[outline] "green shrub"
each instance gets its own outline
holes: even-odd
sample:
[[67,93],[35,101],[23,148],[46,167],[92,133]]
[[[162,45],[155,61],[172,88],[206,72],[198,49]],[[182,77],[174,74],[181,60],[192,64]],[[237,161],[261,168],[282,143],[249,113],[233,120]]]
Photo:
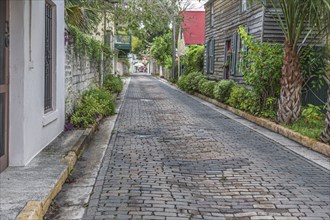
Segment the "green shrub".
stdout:
[[203,94],[202,91],[204,90],[203,85],[205,83],[209,81],[205,78],[203,79],[201,79],[198,84],[198,92],[202,94]]
[[204,79],[204,77],[202,73],[198,72],[193,72],[187,75],[187,84],[186,91],[190,93],[198,92],[198,85],[200,81]]
[[239,32],[241,40],[248,50],[244,52],[240,52],[241,61],[239,64],[239,73],[244,76],[245,81],[247,85],[251,87],[252,91],[258,96],[262,105],[266,104],[268,98],[273,97],[279,97],[280,91],[281,85],[280,87],[281,70],[283,62],[283,45],[255,40],[252,36],[248,34],[244,27],[239,27]]
[[102,110],[99,112],[104,116],[108,116],[115,113],[115,107],[114,98],[108,91],[103,88],[93,88],[95,89],[88,90],[83,97],[90,97],[96,100],[102,106]]
[[182,63],[184,66],[184,74],[187,74],[195,71],[199,71],[199,72],[203,71],[204,57],[204,46],[196,45],[190,45],[188,51],[181,59]]
[[257,95],[253,91],[249,91],[245,94],[244,99],[240,104],[240,109],[247,112],[252,114],[257,115],[260,113],[260,101]]
[[311,105],[313,104],[308,104],[308,105],[302,112],[302,118],[305,120],[306,126],[311,127],[318,126],[316,125],[320,124],[320,121],[323,121],[324,115],[322,112],[321,108],[319,106]]
[[201,86],[201,93],[206,96],[212,98],[214,98],[213,93],[214,95],[214,88],[216,84],[216,82],[207,80],[203,82]]
[[123,84],[122,80],[118,77],[115,76],[111,74],[110,74],[105,77],[105,79],[103,85],[105,89],[112,93],[118,93],[122,90],[123,86]]
[[277,98],[272,97],[268,97],[266,100],[266,101],[262,107],[262,109],[260,115],[264,117],[269,118],[275,119],[277,114],[277,109],[278,105],[277,102]]
[[178,87],[183,90],[186,91],[187,91],[188,79],[187,75],[182,75],[177,82]]
[[204,79],[205,79],[204,75],[200,73],[199,73],[195,75],[195,78],[194,78],[190,81],[191,87],[194,92],[198,92],[199,90],[199,82]]
[[215,86],[214,93],[214,97],[218,100],[222,102],[226,102],[229,98],[231,91],[232,87],[235,85],[234,81],[230,80],[222,80],[218,82],[217,82]]
[[104,89],[96,88],[88,91],[83,94],[82,99],[78,102],[74,112],[70,117],[70,121],[74,127],[85,128],[95,123],[99,117],[111,115],[115,112],[115,106],[114,99],[110,93]]
[[241,107],[241,103],[243,103],[245,99],[245,94],[246,96],[247,91],[244,87],[236,85],[232,88],[230,95],[230,96],[228,100],[228,104],[233,107],[236,108],[240,109]]

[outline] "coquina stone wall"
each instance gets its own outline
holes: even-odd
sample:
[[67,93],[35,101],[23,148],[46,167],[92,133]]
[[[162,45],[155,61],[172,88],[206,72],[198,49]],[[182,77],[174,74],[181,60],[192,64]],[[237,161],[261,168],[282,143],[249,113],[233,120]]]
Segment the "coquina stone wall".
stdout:
[[66,48],[65,71],[65,86],[66,90],[65,95],[65,109],[66,117],[71,115],[77,102],[80,98],[82,93],[87,89],[91,87],[100,83],[100,72],[101,68],[99,63],[95,61],[91,61],[86,55],[81,57],[75,54],[73,45],[67,45]]
[[121,76],[125,76],[129,75],[129,68],[125,63],[121,62],[117,62],[117,66],[116,73]]

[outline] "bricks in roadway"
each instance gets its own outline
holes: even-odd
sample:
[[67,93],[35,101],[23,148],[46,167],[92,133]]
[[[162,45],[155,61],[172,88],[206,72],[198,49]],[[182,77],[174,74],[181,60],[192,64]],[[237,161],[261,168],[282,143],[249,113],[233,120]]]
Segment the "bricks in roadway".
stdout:
[[91,219],[197,219],[309,219],[330,219],[330,186],[329,171],[299,156],[277,143],[208,107],[187,95],[168,86],[148,76],[132,76],[118,120],[101,168],[84,219]]

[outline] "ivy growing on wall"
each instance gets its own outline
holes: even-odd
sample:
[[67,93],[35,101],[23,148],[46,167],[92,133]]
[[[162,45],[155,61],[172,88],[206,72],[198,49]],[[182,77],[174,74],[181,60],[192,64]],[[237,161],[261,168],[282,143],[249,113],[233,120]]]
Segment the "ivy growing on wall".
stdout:
[[93,37],[79,30],[76,26],[72,25],[68,25],[68,27],[69,35],[73,42],[76,55],[81,56],[85,56],[85,55],[90,59],[94,61],[99,62],[101,61],[101,54],[103,53],[104,60],[106,60],[112,57],[113,53],[113,52],[110,47],[104,45],[101,41],[97,40]]

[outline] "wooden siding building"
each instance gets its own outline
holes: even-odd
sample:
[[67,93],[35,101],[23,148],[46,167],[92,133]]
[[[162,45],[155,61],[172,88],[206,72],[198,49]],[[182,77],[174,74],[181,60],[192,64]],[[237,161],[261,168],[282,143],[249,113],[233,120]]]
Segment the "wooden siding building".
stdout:
[[239,70],[238,66],[240,58],[239,52],[245,50],[244,46],[241,42],[237,31],[239,26],[245,26],[250,34],[256,39],[263,41],[283,42],[284,37],[280,27],[274,18],[274,14],[269,13],[271,10],[267,9],[261,4],[256,3],[252,5],[250,5],[248,0],[239,0],[235,1],[231,0],[210,0],[205,4],[206,28],[205,44],[206,46],[205,55],[204,72],[207,73],[210,79],[232,79],[238,82],[243,82],[244,80]]

